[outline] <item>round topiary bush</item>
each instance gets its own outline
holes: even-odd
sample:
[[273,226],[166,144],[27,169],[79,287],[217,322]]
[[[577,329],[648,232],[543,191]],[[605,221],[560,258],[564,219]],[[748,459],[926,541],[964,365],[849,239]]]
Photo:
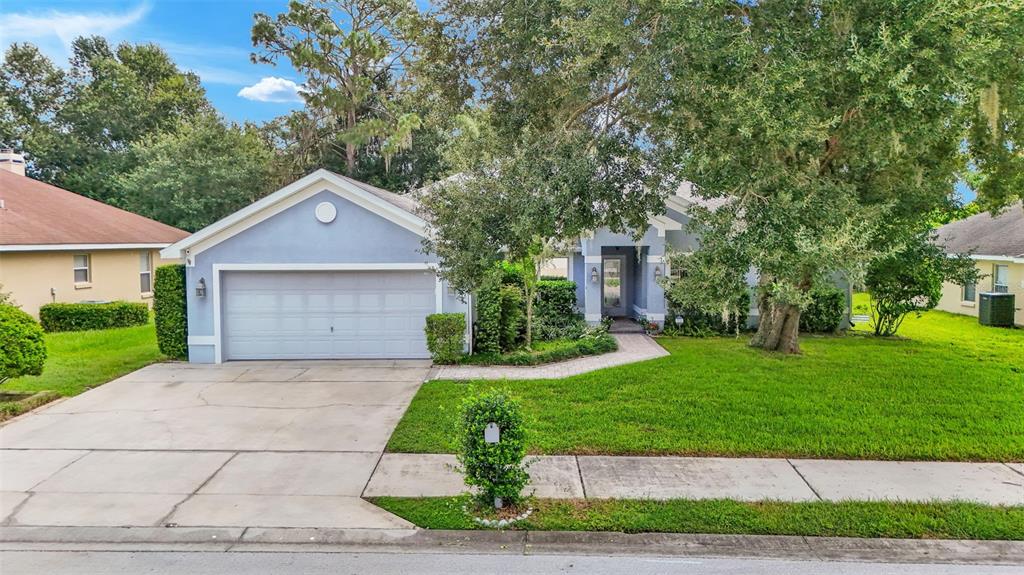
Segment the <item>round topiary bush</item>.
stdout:
[[[524,461],[526,454],[526,426],[520,402],[506,391],[493,389],[463,399],[459,413],[457,440],[457,457],[463,472],[466,485],[477,488],[476,499],[483,507],[496,506],[498,499],[504,505],[516,505],[521,501],[523,489],[529,481],[528,466]],[[492,422],[498,429],[498,441],[494,443],[487,442],[486,431]]]
[[13,306],[0,304],[0,382],[25,375],[41,375],[47,355],[44,333],[40,325],[32,316]]

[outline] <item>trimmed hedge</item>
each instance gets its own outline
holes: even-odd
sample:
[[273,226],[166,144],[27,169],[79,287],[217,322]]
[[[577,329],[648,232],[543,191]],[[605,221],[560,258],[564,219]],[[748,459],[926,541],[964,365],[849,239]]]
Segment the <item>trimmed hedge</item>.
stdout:
[[185,266],[180,264],[157,267],[155,275],[154,290],[154,310],[158,347],[164,355],[177,359],[188,359],[187,301],[186,297]]
[[800,317],[800,331],[806,333],[831,333],[838,330],[842,321],[846,305],[846,294],[841,290],[832,286],[823,286],[813,290],[811,294],[812,302],[807,309],[803,310]]
[[435,363],[442,364],[449,364],[456,363],[463,353],[465,342],[465,334],[466,322],[464,313],[438,313],[427,315],[425,330],[428,350],[430,351]]
[[474,299],[476,310],[476,318],[474,334],[474,353],[496,354],[501,352],[501,298],[500,291],[501,285],[493,275],[479,288]]
[[18,308],[8,305],[0,304],[0,382],[25,375],[41,375],[47,355],[43,330],[33,317]]
[[526,318],[525,313],[524,294],[519,286],[511,285],[505,285],[499,290],[500,304],[500,346],[502,352],[509,352],[517,348],[524,338]]
[[139,302],[116,301],[107,303],[53,303],[42,306],[39,312],[41,325],[46,332],[80,331],[105,329],[143,325],[149,321],[149,308],[147,304]]

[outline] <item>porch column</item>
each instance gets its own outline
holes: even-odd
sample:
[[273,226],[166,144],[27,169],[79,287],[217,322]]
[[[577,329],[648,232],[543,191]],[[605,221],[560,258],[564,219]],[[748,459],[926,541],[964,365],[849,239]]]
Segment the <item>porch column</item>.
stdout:
[[[659,238],[661,242],[653,242],[643,265],[643,280],[647,288],[646,293],[647,320],[657,323],[660,327],[664,325],[666,310],[666,303],[664,290],[656,278],[663,277],[668,273],[664,257],[664,238]],[[660,270],[660,276],[657,275]]]
[[[584,260],[583,277],[576,279],[585,286],[584,293],[585,299],[583,307],[585,320],[591,325],[599,325],[601,318],[601,281],[602,271],[601,246],[591,238],[583,238],[581,256]],[[597,275],[598,281],[592,281],[595,268]]]

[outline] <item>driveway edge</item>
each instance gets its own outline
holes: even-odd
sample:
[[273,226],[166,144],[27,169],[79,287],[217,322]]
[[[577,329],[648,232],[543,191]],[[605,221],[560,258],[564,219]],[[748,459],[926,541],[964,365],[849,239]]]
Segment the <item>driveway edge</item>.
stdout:
[[11,551],[37,550],[75,550],[120,551],[163,550],[254,552],[350,552],[516,554],[626,556],[712,557],[895,563],[1017,565],[1024,564],[1024,542],[1012,541],[867,539],[858,538],[698,534],[520,531],[465,531],[382,529],[234,528],[166,528],[42,527],[0,526],[0,550]]

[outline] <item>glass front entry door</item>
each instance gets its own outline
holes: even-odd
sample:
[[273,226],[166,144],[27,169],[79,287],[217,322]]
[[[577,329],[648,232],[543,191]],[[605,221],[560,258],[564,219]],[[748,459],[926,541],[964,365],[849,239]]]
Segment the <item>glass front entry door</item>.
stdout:
[[624,256],[604,256],[602,260],[602,314],[614,317],[626,315],[625,301],[626,297],[624,282],[625,262]]

